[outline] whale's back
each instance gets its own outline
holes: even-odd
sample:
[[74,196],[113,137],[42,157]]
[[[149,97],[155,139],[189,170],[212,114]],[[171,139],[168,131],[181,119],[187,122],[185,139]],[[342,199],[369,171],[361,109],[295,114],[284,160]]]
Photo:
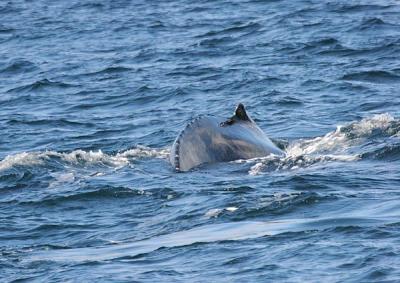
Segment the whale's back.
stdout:
[[183,131],[178,136],[172,146],[170,156],[170,161],[176,170],[185,171],[204,163],[225,162],[240,159],[246,159],[270,155],[271,153],[283,156],[284,152],[277,148],[261,129],[251,120],[245,121],[237,121],[231,124],[224,124],[225,119],[212,116],[203,116],[195,119],[187,125]]

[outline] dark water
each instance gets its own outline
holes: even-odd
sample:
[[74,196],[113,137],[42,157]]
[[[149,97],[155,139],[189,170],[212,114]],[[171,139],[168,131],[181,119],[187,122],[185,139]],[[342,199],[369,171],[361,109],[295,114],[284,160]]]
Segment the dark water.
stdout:
[[[0,282],[134,282],[400,282],[400,3],[396,1],[132,1],[28,1],[0,1]],[[287,151],[287,158],[269,157],[204,166],[187,173],[175,173],[167,162],[170,144],[188,121],[200,113],[229,117],[238,101],[244,103],[261,128]]]

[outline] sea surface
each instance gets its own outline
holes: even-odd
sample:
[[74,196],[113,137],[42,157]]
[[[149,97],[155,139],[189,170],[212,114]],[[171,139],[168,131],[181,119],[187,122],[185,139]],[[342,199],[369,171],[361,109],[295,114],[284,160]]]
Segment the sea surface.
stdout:
[[[94,0],[89,1],[3,0],[0,7],[0,282],[400,282],[400,1],[257,1],[128,1]],[[254,120],[288,155],[283,158],[272,156],[201,166],[185,173],[176,173],[168,161],[169,147],[185,125],[198,115],[230,117],[237,103],[243,103]]]

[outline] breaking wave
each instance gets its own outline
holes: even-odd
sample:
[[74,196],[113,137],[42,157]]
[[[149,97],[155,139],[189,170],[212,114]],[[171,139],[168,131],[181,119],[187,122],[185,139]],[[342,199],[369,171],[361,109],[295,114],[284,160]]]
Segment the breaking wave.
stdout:
[[89,166],[93,165],[113,167],[119,168],[128,165],[131,160],[150,157],[159,158],[166,158],[170,152],[166,149],[155,149],[143,146],[138,146],[135,148],[118,153],[114,155],[105,153],[100,150],[96,151],[85,151],[80,149],[67,153],[54,151],[34,152],[24,152],[6,156],[3,160],[0,161],[0,171],[22,166],[28,166],[45,165],[52,161],[60,162],[67,164]]
[[[306,139],[301,139],[290,142],[285,146],[286,156],[282,158],[274,155],[246,160],[238,160],[234,163],[253,163],[249,171],[249,175],[258,175],[264,172],[283,170],[291,170],[308,167],[315,164],[335,161],[340,162],[355,161],[368,158],[387,159],[387,155],[400,156],[400,121],[389,114],[379,114],[364,119],[337,127],[335,131],[330,132],[323,136]],[[170,153],[168,148],[157,149],[144,146],[138,146],[131,149],[113,154],[105,153],[100,150],[96,151],[86,151],[79,149],[69,152],[46,151],[42,152],[24,152],[6,156],[0,163],[0,171],[23,166],[44,166],[54,162],[64,165],[89,166],[102,166],[120,168],[129,165],[131,161],[142,158],[159,158],[166,159]]]
[[[249,175],[257,175],[267,171],[296,169],[310,166],[317,163],[336,161],[341,162],[356,161],[364,158],[368,156],[379,156],[371,154],[371,151],[379,150],[380,155],[387,150],[393,151],[393,147],[400,149],[399,139],[400,135],[400,121],[387,114],[380,114],[341,126],[338,126],[335,131],[330,132],[323,136],[310,139],[302,139],[291,142],[286,148],[286,157],[282,158],[272,155],[266,157],[253,159],[245,161],[241,160],[237,162],[256,162],[249,170]],[[391,141],[392,145],[385,141],[384,150],[379,146],[384,138],[393,138],[398,141]],[[372,142],[375,146],[371,147]]]

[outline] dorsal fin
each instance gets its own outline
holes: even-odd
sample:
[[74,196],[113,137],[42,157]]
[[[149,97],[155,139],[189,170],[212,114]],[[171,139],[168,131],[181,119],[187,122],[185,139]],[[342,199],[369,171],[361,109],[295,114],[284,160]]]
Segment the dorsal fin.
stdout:
[[223,122],[219,125],[222,127],[231,125],[239,121],[247,121],[252,122],[251,118],[247,115],[244,105],[241,103],[239,103],[235,110],[234,115],[230,118],[224,122]]
[[250,121],[250,119],[246,112],[244,105],[241,103],[240,102],[236,108],[234,115],[237,119],[245,121]]

